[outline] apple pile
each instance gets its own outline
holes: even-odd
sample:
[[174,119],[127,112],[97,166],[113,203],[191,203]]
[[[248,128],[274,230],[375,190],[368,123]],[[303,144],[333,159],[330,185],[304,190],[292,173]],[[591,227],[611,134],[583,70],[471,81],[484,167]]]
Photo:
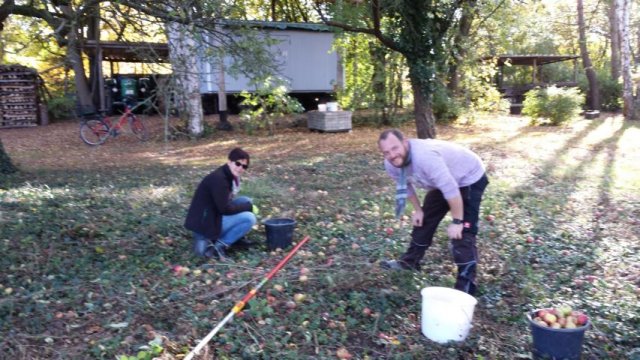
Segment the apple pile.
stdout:
[[588,317],[583,312],[572,310],[571,306],[565,305],[554,308],[549,308],[538,310],[534,313],[536,317],[533,317],[532,321],[540,326],[561,329],[571,329],[585,326],[588,322]]

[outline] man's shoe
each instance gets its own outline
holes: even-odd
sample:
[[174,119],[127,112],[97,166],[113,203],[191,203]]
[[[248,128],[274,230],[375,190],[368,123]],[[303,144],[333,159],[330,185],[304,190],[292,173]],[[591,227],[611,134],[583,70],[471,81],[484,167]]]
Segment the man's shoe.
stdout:
[[405,263],[401,261],[393,260],[385,260],[380,262],[380,264],[381,268],[389,270],[411,270],[409,266]]

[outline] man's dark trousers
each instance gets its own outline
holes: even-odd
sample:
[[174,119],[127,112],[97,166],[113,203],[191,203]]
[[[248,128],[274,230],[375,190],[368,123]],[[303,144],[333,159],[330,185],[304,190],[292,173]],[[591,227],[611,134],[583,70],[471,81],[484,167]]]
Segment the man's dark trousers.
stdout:
[[[476,236],[478,232],[479,210],[484,191],[489,182],[485,174],[483,177],[472,185],[460,188],[464,207],[463,230],[462,239],[450,240],[450,249],[458,270],[455,288],[473,295],[476,289],[475,277],[478,258],[476,243]],[[414,227],[411,235],[412,241],[409,247],[399,260],[407,266],[416,269],[420,269],[420,263],[427,249],[432,243],[433,237],[439,224],[450,209],[448,203],[439,190],[430,190],[425,196],[422,207],[424,214],[423,225],[419,227]]]

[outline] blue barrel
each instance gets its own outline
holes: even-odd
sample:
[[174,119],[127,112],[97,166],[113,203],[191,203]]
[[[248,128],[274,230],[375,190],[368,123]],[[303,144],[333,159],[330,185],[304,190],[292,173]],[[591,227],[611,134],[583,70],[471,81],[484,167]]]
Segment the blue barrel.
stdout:
[[271,251],[278,248],[284,249],[288,247],[292,244],[293,234],[296,223],[295,220],[288,218],[273,218],[262,221],[265,227],[267,246]]

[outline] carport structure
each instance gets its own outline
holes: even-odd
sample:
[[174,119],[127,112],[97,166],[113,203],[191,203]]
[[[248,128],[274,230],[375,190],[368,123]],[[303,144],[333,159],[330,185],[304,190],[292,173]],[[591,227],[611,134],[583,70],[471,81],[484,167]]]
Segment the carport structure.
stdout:
[[167,43],[133,42],[105,41],[88,40],[81,45],[83,50],[89,59],[90,67],[90,87],[94,96],[94,105],[100,109],[105,109],[107,95],[105,91],[104,77],[102,64],[109,61],[110,71],[109,77],[114,75],[114,64],[119,62],[134,63],[169,63],[169,52]]
[[[558,87],[574,87],[578,85],[577,80],[577,63],[578,55],[502,55],[493,57],[486,57],[482,59],[487,61],[494,60],[499,69],[496,79],[497,86],[503,97],[508,99],[511,104],[510,110],[511,114],[520,114],[525,93],[536,87],[546,87],[554,85]],[[540,75],[542,66],[563,61],[573,61],[573,75],[571,81],[563,81],[549,82],[540,80]],[[504,70],[505,66],[531,66],[532,70],[530,82],[526,84],[510,85],[505,84],[504,77]]]

